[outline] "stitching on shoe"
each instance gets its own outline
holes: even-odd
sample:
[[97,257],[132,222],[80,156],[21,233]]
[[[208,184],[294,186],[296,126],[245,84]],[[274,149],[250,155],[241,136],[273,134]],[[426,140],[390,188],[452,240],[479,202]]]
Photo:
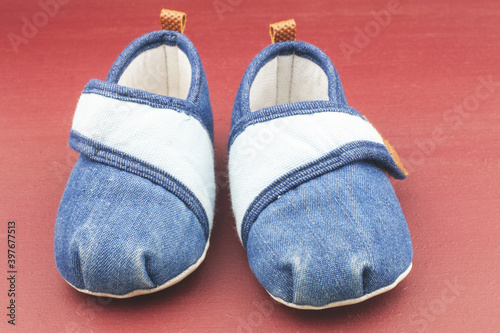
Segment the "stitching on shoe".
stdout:
[[255,198],[247,209],[242,220],[241,229],[241,237],[243,245],[246,249],[249,234],[252,226],[262,211],[271,203],[289,190],[317,177],[333,171],[347,164],[359,161],[370,161],[377,162],[396,178],[405,178],[397,173],[398,169],[389,153],[384,145],[368,141],[356,141],[347,144],[314,161],[290,171],[276,180],[267,187]]
[[178,197],[196,216],[204,232],[207,240],[209,235],[209,224],[207,214],[200,201],[189,188],[180,181],[166,172],[143,161],[87,138],[74,130],[71,129],[69,143],[70,147],[94,161],[126,171],[146,179],[164,188]]

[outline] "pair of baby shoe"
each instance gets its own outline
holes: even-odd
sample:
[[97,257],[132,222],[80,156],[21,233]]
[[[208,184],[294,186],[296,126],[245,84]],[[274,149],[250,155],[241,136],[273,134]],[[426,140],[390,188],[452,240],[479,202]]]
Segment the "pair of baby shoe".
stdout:
[[[294,308],[319,309],[356,303],[391,289],[408,274],[412,265],[412,248],[408,228],[397,198],[385,172],[398,179],[405,179],[406,173],[393,149],[364,117],[347,104],[337,72],[328,57],[312,44],[295,41],[295,22],[291,20],[271,25],[272,44],[257,55],[245,73],[234,104],[228,145],[230,190],[238,234],[247,253],[250,266],[259,281],[274,299]],[[147,34],[132,42],[115,61],[105,81],[92,80],[87,84],[77,105],[68,145],[81,154],[71,174],[59,207],[55,229],[55,257],[58,270],[67,282],[79,291],[94,295],[122,298],[155,292],[177,283],[196,269],[205,258],[213,223],[215,192],[212,113],[204,70],[195,47],[184,34],[185,14],[163,9],[161,17],[163,30]]]

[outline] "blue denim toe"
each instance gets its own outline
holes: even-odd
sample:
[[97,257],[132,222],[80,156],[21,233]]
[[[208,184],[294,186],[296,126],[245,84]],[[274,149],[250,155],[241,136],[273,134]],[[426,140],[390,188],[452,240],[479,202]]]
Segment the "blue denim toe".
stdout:
[[406,222],[389,180],[379,168],[367,161],[348,165],[309,181],[289,191],[264,209],[250,230],[247,246],[248,257],[251,268],[259,281],[271,295],[283,301],[301,306],[323,307],[338,302],[358,299],[393,284],[410,266],[412,261],[412,246]]
[[204,252],[206,244],[206,237],[198,219],[190,209],[176,196],[148,180],[110,166],[103,165],[81,156],[73,169],[61,202],[56,224],[55,251],[57,267],[64,278],[74,287],[88,292],[115,295],[124,295],[139,290],[153,289],[166,283],[180,274],[197,262]]

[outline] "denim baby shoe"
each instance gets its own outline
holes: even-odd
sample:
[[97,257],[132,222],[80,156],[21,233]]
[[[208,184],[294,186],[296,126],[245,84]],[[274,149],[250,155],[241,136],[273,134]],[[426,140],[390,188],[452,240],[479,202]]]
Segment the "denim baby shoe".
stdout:
[[363,116],[347,104],[338,74],[327,56],[319,49],[308,43],[295,41],[295,22],[291,20],[273,25],[271,31],[274,43],[258,54],[245,73],[235,101],[228,147],[231,198],[238,232],[248,256],[250,266],[259,281],[274,299],[288,306],[303,309],[320,309],[356,303],[394,288],[410,271],[412,264],[412,247],[408,228],[398,200],[385,172],[398,179],[405,179],[406,172],[393,149]]
[[68,144],[81,155],[72,171],[60,204],[55,227],[55,258],[58,270],[67,282],[78,290],[89,294],[122,298],[154,292],[175,284],[195,270],[204,259],[208,246],[214,211],[215,191],[213,141],[213,124],[206,79],[198,53],[188,38],[182,34],[185,21],[183,13],[171,11],[162,11],[162,24],[167,30],[149,33],[132,42],[115,61],[105,81],[91,80],[84,89],[77,106]]

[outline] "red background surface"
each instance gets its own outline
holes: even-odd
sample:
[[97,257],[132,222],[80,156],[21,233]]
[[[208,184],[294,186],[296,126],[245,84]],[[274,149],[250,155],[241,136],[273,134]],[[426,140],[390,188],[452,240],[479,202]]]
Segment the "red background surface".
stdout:
[[[388,9],[388,1],[285,1],[251,0],[191,1],[69,1],[15,52],[7,36],[11,32],[22,36],[23,16],[31,21],[42,9],[36,0],[25,1],[1,0],[0,9],[0,331],[63,332],[159,331],[164,332],[303,332],[307,331],[490,332],[500,327],[499,246],[500,186],[500,86],[481,88],[481,101],[474,96],[481,77],[500,83],[500,5],[498,1],[400,1],[400,12],[392,14],[390,23],[371,36],[366,46],[355,42],[356,29],[374,28],[370,12]],[[317,312],[290,309],[272,301],[254,277],[236,233],[225,179],[227,158],[226,143],[229,134],[232,103],[243,74],[251,59],[269,43],[268,23],[294,17],[298,24],[298,39],[317,45],[331,57],[339,72],[350,104],[368,117],[399,152],[411,173],[407,180],[393,182],[411,231],[415,254],[413,271],[395,290],[360,304]],[[77,154],[68,148],[67,141],[75,105],[86,82],[92,78],[104,79],[115,58],[132,40],[159,27],[159,11],[164,7],[188,12],[186,33],[199,51],[207,73],[215,121],[215,144],[219,185],[215,223],[207,258],[197,271],[177,285],[159,293],[125,300],[103,300],[76,292],[58,275],[53,258],[53,230],[58,204]],[[17,327],[7,325],[7,223],[10,219],[17,221]],[[342,51],[341,44],[360,48],[349,57]],[[452,110],[464,103],[468,107],[462,115]],[[217,12],[216,5],[225,4],[224,12]]]

